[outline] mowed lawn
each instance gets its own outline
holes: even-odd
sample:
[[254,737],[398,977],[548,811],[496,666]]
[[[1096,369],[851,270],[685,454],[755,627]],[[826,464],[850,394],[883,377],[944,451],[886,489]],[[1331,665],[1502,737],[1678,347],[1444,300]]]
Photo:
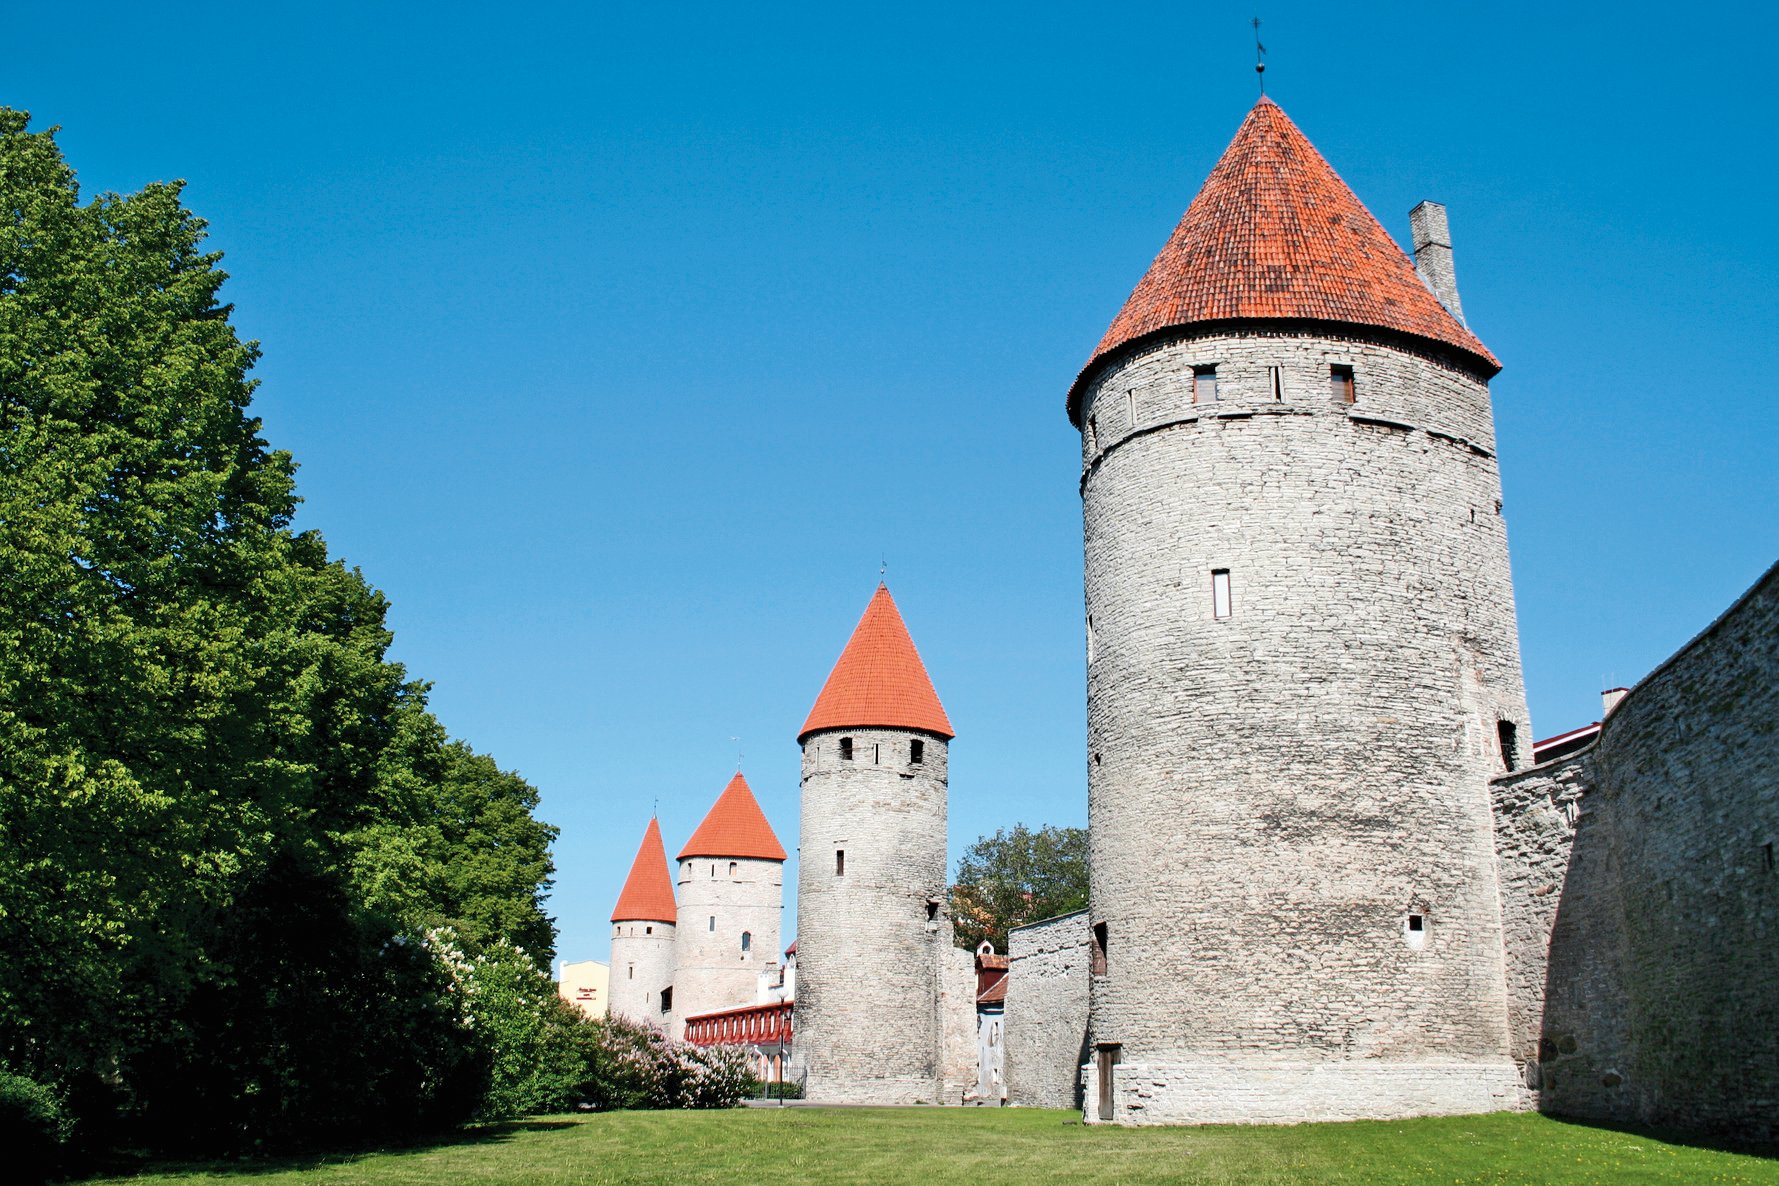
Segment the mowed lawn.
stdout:
[[1019,1109],[788,1109],[703,1112],[642,1112],[547,1118],[471,1131],[447,1142],[401,1150],[261,1163],[181,1166],[109,1181],[143,1186],[175,1183],[350,1186],[633,1183],[666,1186],[844,1186],[878,1184],[981,1186],[994,1183],[1101,1184],[1180,1183],[1276,1184],[1500,1184],[1779,1183],[1779,1158],[1702,1148],[1531,1115],[1498,1114],[1470,1117],[1272,1127],[1129,1129],[1082,1126],[1074,1113]]

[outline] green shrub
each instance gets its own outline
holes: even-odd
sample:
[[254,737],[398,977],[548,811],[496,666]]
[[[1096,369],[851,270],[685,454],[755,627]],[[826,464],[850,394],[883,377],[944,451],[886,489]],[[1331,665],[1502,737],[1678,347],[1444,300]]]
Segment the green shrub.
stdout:
[[0,1150],[4,1150],[9,1171],[21,1174],[25,1182],[40,1181],[56,1168],[74,1126],[58,1094],[51,1088],[24,1076],[0,1069]]

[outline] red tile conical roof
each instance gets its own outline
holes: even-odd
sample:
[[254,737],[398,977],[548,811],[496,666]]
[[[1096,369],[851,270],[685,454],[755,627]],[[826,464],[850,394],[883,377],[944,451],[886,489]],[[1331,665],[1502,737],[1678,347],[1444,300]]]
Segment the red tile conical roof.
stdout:
[[1413,263],[1287,116],[1271,99],[1262,98],[1252,109],[1167,242],[1113,322],[1068,394],[1070,416],[1076,419],[1085,382],[1107,355],[1138,338],[1172,327],[1227,320],[1276,319],[1333,321],[1379,327],[1435,341],[1474,357],[1493,375],[1500,364],[1481,342],[1439,302],[1417,275]]
[[950,723],[886,585],[880,584],[800,731],[799,740],[820,729],[886,727],[923,730],[949,739],[954,736]]
[[612,915],[612,921],[630,920],[677,923],[677,910],[658,820],[652,817]]
[[680,861],[692,856],[759,859],[785,861],[786,854],[769,824],[742,774],[738,771],[726,786],[705,818],[679,853]]

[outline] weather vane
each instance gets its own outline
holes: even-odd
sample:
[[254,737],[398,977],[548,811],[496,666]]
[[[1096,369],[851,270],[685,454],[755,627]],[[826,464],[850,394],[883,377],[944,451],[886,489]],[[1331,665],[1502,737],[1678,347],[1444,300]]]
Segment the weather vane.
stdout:
[[885,555],[880,562],[880,581],[885,578],[887,571],[887,558]]
[[732,736],[728,739],[737,744],[737,768],[738,774],[741,770],[744,762],[744,753],[741,747],[741,739],[737,736]]
[[1256,55],[1256,72],[1259,78],[1260,94],[1265,96],[1265,85],[1264,74],[1266,67],[1264,61],[1265,48],[1259,38],[1260,19],[1256,16],[1252,21],[1255,35]]

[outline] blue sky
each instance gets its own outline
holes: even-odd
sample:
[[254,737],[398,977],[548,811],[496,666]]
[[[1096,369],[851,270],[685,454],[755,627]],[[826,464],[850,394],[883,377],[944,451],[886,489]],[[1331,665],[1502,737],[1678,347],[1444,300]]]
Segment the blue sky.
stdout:
[[[888,560],[890,583],[953,720],[952,852],[1002,824],[1085,822],[1077,443],[1063,415],[1063,392],[1253,103],[1251,5],[725,6],[194,4],[25,3],[9,4],[0,100],[53,125],[89,193],[181,176],[226,259],[237,327],[265,347],[257,406],[269,439],[301,462],[302,519],[393,599],[397,657],[434,684],[433,705],[450,730],[536,782],[560,835],[555,909],[565,958],[607,958],[606,917],[655,801],[672,852],[716,798],[742,749],[749,778],[788,848],[797,833],[797,729]],[[1772,6],[1287,4],[1262,10],[1272,94],[1398,239],[1422,197],[1449,204],[1465,313],[1506,367],[1493,387],[1533,730],[1540,738],[1597,718],[1600,688],[1634,681],[1703,627],[1779,556],[1779,248],[1769,221],[1779,206],[1779,91],[1767,55],[1779,23]]]

